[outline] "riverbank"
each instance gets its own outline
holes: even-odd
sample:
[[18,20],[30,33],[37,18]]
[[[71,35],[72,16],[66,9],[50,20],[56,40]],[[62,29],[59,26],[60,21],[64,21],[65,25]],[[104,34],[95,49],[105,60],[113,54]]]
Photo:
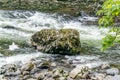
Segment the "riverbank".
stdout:
[[35,1],[27,0],[28,1],[24,0],[13,0],[15,1],[11,0],[12,1],[8,0],[4,0],[0,1],[0,9],[7,10],[31,10],[44,12],[51,13],[63,13],[68,14],[74,16],[80,16],[83,11],[88,14],[94,16],[98,10],[101,6],[104,0],[73,0],[75,1],[71,0],[33,0]]

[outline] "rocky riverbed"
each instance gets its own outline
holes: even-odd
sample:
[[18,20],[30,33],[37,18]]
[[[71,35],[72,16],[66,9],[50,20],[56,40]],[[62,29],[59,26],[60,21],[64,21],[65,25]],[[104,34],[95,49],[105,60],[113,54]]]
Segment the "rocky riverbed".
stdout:
[[[75,66],[75,63],[73,61],[69,60],[67,56],[66,57],[62,59],[57,62],[57,56],[53,56],[56,57],[56,60],[49,59],[45,60],[42,60],[42,61],[37,58],[34,58],[32,59],[28,62],[24,64],[22,64],[19,62],[11,64],[6,64],[0,67],[0,80],[120,80],[120,75],[119,68],[114,68],[116,67],[107,63],[100,64],[99,66],[95,66],[91,67],[89,65],[77,64]],[[77,56],[76,61],[78,61],[79,56],[78,58]]]
[[[107,28],[99,29],[97,25],[95,25],[91,24],[91,22],[96,21],[98,17],[92,17],[84,13],[83,12],[83,16],[76,17],[70,16],[66,14],[54,14],[44,13],[36,11],[7,11],[1,10],[0,13],[0,65],[0,80],[48,80],[67,80],[65,79],[72,80],[82,80],[80,79],[87,80],[109,80],[107,79],[116,80],[120,80],[119,78],[120,62],[120,47],[118,46],[113,47],[109,49],[104,52],[101,52],[100,49],[101,44],[100,42],[101,40],[105,35],[109,28]],[[30,45],[30,39],[32,35],[39,31],[45,29],[76,29],[80,33],[81,49],[80,55],[68,55],[48,54],[39,52],[34,49]],[[86,22],[89,22],[91,25],[86,24]],[[17,49],[14,47],[17,46]]]

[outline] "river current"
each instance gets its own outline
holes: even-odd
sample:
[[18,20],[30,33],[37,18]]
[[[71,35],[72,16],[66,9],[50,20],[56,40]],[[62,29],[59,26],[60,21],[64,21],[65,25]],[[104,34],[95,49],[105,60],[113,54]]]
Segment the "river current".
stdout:
[[[109,29],[107,28],[102,28],[100,29],[97,25],[89,24],[85,24],[88,22],[92,22],[97,21],[98,18],[94,17],[91,17],[87,15],[86,14],[81,16],[75,17],[70,16],[65,14],[58,14],[60,13],[53,14],[45,13],[34,11],[8,11],[0,10],[0,46],[1,52],[0,50],[1,55],[0,60],[0,66],[5,65],[3,64],[15,63],[19,62],[19,63],[23,64],[27,62],[33,58],[37,58],[42,61],[42,60],[50,58],[54,60],[57,58],[66,60],[71,61],[75,64],[79,64],[88,65],[89,67],[93,67],[98,66],[103,63],[111,63],[116,62],[114,63],[120,62],[120,58],[119,60],[120,54],[120,50],[119,46],[110,49],[103,52],[100,51],[101,45],[101,40],[106,34]],[[63,56],[56,54],[57,55],[51,54],[47,54],[39,52],[34,49],[30,46],[30,39],[31,37],[34,33],[43,29],[67,29],[65,28],[69,28],[78,30],[80,33],[80,38],[82,47],[85,48],[86,51],[85,51],[79,55],[72,56],[66,55],[61,55]],[[11,51],[10,49],[9,51],[9,47],[13,42],[20,48]],[[1,54],[8,53],[9,56],[5,56]]]

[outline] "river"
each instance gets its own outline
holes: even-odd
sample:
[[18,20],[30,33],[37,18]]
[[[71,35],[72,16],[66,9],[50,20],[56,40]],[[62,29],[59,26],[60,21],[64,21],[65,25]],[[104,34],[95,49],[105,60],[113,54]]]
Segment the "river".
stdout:
[[[74,65],[79,64],[87,65],[92,68],[93,67],[99,66],[100,64],[107,63],[115,63],[120,62],[120,58],[119,60],[120,54],[120,49],[118,46],[110,49],[103,52],[100,51],[101,45],[101,40],[106,34],[109,29],[110,28],[101,28],[101,29],[96,25],[89,24],[85,24],[87,21],[90,22],[96,21],[99,18],[95,17],[91,17],[88,15],[83,13],[83,15],[82,16],[74,17],[64,14],[53,14],[45,13],[34,11],[8,11],[0,10],[0,46],[1,52],[0,50],[1,55],[0,60],[0,66],[7,64],[15,63],[19,63],[18,62],[22,64],[26,63],[33,58],[41,60],[41,61],[44,60],[50,59],[59,63],[61,59],[62,60],[72,61],[73,66]],[[80,33],[80,37],[82,48],[86,50],[79,55],[71,56],[67,55],[49,54],[42,53],[37,51],[30,46],[30,39],[32,35],[36,32],[41,30],[42,29],[64,29],[69,28],[78,30]],[[9,51],[9,47],[13,42],[20,48],[11,51],[10,49]],[[6,54],[8,55],[3,56],[2,54]],[[63,64],[59,65],[62,66],[62,65]]]

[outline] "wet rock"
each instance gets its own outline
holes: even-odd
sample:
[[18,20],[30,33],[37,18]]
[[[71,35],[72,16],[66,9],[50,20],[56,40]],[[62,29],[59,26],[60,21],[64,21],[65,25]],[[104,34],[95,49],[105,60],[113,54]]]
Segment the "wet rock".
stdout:
[[21,68],[22,71],[31,71],[34,67],[36,65],[31,62],[28,63],[23,65]]
[[3,65],[0,69],[0,74],[11,74],[11,72],[16,72],[17,70],[17,66],[14,64],[5,64],[7,65]]
[[37,80],[43,80],[45,76],[45,74],[43,73],[37,73],[34,75]]
[[72,78],[68,76],[66,80],[74,80]]
[[66,80],[66,77],[60,77],[59,80]]
[[108,75],[118,75],[119,73],[119,69],[115,68],[110,68],[112,69],[107,69],[106,72]]
[[62,69],[54,69],[53,72],[53,78],[55,79],[61,77],[59,76],[63,76],[61,75],[63,72],[63,70]]
[[28,78],[30,79],[26,79],[29,80],[36,80],[38,79]]
[[6,69],[0,69],[0,74],[4,74],[6,71]]
[[3,28],[10,29],[16,29],[14,28],[16,27],[12,26],[6,25],[8,26],[4,26]]
[[31,70],[31,74],[33,74],[39,72],[41,70],[38,68],[34,68]]
[[63,70],[63,74],[61,74],[65,77],[67,77],[69,74],[69,72],[65,70]]
[[9,77],[14,76],[12,77],[17,76],[21,74],[21,71],[19,70],[16,71],[14,72],[15,71],[10,72],[6,71],[6,73],[4,75]]
[[4,75],[0,75],[0,80],[8,80],[4,78]]
[[23,71],[23,73],[21,74],[25,75],[29,75],[30,74],[29,71]]
[[89,77],[93,80],[103,80],[105,78],[106,74],[98,73],[94,73],[96,74],[93,74]]
[[17,66],[14,64],[7,64],[5,65],[4,65],[0,68],[3,69],[16,71],[17,70]]
[[33,64],[37,65],[41,64],[41,60],[36,60],[32,62]]
[[78,74],[82,74],[80,75],[78,76],[82,78],[83,76],[84,78],[84,74],[88,73],[88,69],[89,70],[87,66],[75,66],[77,67],[73,69],[69,74],[69,75],[71,78],[75,78]]
[[44,29],[34,34],[31,39],[31,44],[35,47],[40,51],[47,53],[51,53],[55,54],[53,53],[62,54],[73,54],[80,53],[80,48],[81,48],[80,44],[80,40],[79,33],[77,30],[69,29],[62,29],[58,30],[52,29]]
[[120,75],[116,75],[114,76],[107,76],[102,80],[120,80]]
[[45,76],[44,80],[56,80],[52,78],[46,78]]
[[115,80],[112,78],[114,77],[109,75],[107,76],[102,80]]
[[32,77],[29,75],[25,75],[23,78],[23,80],[27,80],[28,79]]
[[51,63],[52,68],[53,67],[57,66],[57,64],[55,63]]
[[37,68],[42,69],[46,69],[50,68],[50,62],[46,61],[44,62],[43,62],[38,65],[37,64]]
[[88,76],[89,72],[84,72],[86,73],[80,73],[77,75],[77,79],[86,79]]
[[110,68],[110,65],[108,64],[102,64],[101,67],[101,69],[106,69]]
[[120,80],[120,75],[116,75],[112,78],[114,78],[114,80]]
[[7,72],[3,75],[11,77],[12,76],[16,76],[20,74],[21,73],[13,72]]

